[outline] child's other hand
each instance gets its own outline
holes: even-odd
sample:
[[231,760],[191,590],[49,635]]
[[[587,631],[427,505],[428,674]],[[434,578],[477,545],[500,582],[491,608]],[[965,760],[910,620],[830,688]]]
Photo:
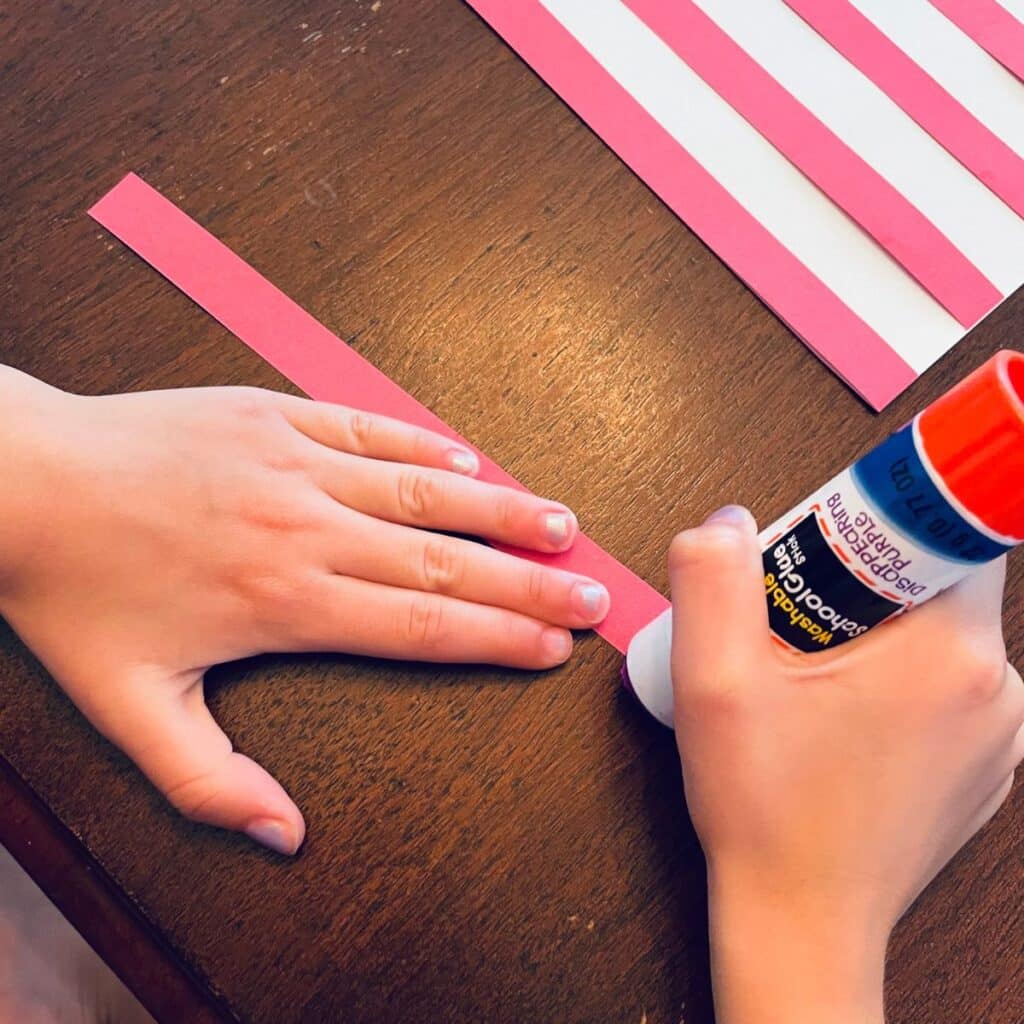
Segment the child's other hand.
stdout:
[[609,595],[596,582],[429,530],[473,534],[545,553],[570,548],[579,530],[572,512],[557,503],[474,480],[474,455],[437,435],[380,417],[256,389],[198,389],[88,398],[65,395],[20,374],[0,369],[7,424],[0,445],[6,478],[0,514],[0,610],[95,726],[122,748],[181,811],[198,820],[240,830],[285,853],[296,850],[305,834],[301,814],[282,789],[261,767],[233,749],[203,703],[203,673],[216,663],[268,651],[330,650],[401,659],[487,663],[541,670],[564,662],[572,650],[571,628],[590,628],[608,613]]
[[753,520],[745,510],[730,508],[675,539],[670,557],[674,610],[673,668],[676,730],[689,808],[707,856],[716,996],[721,1023],[880,1021],[883,963],[890,929],[924,887],[1005,801],[1024,752],[1024,685],[1007,662],[1000,626],[1004,562],[993,563],[917,610],[831,652],[802,656],[780,649],[769,636],[761,556]]

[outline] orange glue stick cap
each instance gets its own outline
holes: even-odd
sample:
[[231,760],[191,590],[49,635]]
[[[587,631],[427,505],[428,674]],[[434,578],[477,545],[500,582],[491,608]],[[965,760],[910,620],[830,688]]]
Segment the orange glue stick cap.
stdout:
[[1024,538],[1024,354],[1003,349],[922,412],[918,420],[919,437],[928,461],[951,495],[987,529],[1014,543]]

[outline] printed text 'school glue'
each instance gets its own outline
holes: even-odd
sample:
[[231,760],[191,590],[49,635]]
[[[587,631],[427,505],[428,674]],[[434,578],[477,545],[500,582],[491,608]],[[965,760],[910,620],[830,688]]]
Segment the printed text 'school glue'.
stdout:
[[[897,432],[760,534],[769,622],[775,641],[801,653],[829,649],[860,635],[885,620],[933,597],[982,564],[1001,556],[1024,539],[1024,354],[1007,351],[998,353]],[[642,629],[631,642],[623,671],[624,683],[660,722],[672,726],[672,684],[670,672],[671,612],[667,612]]]

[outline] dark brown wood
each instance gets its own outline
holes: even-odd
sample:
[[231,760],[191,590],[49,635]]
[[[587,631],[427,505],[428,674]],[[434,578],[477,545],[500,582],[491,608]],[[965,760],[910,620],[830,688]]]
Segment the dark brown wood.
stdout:
[[[359,350],[535,489],[570,502],[593,537],[660,588],[671,534],[729,500],[747,501],[766,522],[999,347],[1021,342],[1024,296],[1008,302],[881,416],[867,411],[459,0],[356,2],[14,2],[0,10],[0,85],[5,139],[0,147],[0,360],[81,393],[228,382],[291,389],[288,383],[86,218],[84,210],[129,168],[140,172]],[[185,823],[91,730],[10,631],[0,635],[0,751],[170,948],[241,1019],[260,1023],[406,1021],[710,1022],[703,861],[684,811],[671,736],[646,720],[617,689],[618,656],[597,637],[583,637],[569,667],[545,676],[383,664],[351,658],[261,658],[217,672],[213,709],[239,746],[277,775],[306,811],[310,837],[300,857],[288,864],[235,837]],[[1010,805],[931,888],[902,926],[891,949],[890,1002],[893,1023],[1019,1024],[1024,1017],[1024,926],[1020,906],[1024,803],[1019,786]],[[1015,559],[1008,592],[1007,635],[1014,659],[1024,653],[1020,559]]]
[[196,1024],[221,1024],[238,1019],[216,999],[210,985],[184,970],[179,961],[106,873],[92,860],[83,844],[60,823],[18,776],[5,759],[0,756],[0,841],[60,910],[160,1021],[187,1021]]

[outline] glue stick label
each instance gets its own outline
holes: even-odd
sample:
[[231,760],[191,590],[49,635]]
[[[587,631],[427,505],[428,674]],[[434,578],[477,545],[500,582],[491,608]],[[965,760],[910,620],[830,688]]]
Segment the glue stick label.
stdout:
[[763,555],[770,627],[775,635],[792,647],[801,651],[819,650],[859,635],[904,608],[904,604],[884,596],[850,571],[849,564],[839,547],[831,545],[814,509],[801,518],[768,546]]
[[761,533],[764,580],[771,630],[784,645],[804,653],[826,649],[858,636],[888,618],[930,598],[964,576],[974,565],[1002,555],[1010,547],[970,518],[951,498],[925,458],[915,423],[911,423],[815,493],[807,501]]

